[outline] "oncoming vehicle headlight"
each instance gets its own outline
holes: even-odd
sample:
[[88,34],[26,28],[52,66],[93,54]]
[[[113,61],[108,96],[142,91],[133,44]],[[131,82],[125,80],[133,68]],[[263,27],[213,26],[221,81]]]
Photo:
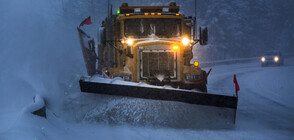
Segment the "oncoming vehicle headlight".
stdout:
[[261,60],[263,62],[265,62],[266,58],[265,60],[265,57],[262,57]]
[[182,44],[186,46],[190,44],[191,41],[186,37],[185,36],[182,40]]
[[125,81],[131,81],[132,79],[131,80],[132,76],[131,75],[127,75],[120,74],[116,75],[113,75],[112,78],[120,77],[121,78]]
[[186,74],[185,77],[186,80],[189,81],[196,81],[201,80],[201,78],[200,74]]
[[277,56],[275,56],[274,59],[275,62],[278,62],[279,61],[279,57]]

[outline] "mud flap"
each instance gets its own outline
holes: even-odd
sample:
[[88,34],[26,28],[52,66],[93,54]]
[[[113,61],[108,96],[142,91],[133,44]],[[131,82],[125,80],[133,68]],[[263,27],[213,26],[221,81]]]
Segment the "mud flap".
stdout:
[[86,65],[87,72],[89,76],[96,74],[96,68],[97,56],[95,52],[95,46],[94,39],[92,38],[88,35],[82,30],[78,27],[77,28],[79,35],[81,46],[85,63]]
[[[204,106],[210,106],[219,110],[228,110],[224,112],[231,112],[225,117],[230,119],[233,124],[236,116],[237,102],[237,97],[233,96],[229,96],[212,94],[199,92],[195,91],[178,89],[167,89],[160,87],[155,87],[151,86],[149,87],[143,86],[139,86],[120,84],[116,84],[101,82],[96,82],[98,81],[93,82],[87,79],[81,79],[79,82],[81,91],[84,92],[102,94],[111,95],[124,96],[138,98],[169,101],[174,101]],[[221,112],[223,111],[218,111]]]

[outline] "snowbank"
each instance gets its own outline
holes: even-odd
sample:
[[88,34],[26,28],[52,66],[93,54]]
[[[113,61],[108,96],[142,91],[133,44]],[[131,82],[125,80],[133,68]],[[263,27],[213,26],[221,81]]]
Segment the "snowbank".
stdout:
[[23,112],[26,113],[32,113],[43,108],[44,106],[45,108],[45,102],[43,98],[39,95],[35,95],[34,98],[34,103],[31,104],[23,109]]

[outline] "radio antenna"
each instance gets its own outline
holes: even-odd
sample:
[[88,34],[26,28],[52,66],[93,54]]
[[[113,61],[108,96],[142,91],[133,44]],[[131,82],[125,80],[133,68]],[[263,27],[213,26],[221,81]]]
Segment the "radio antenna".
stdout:
[[196,29],[197,31],[197,26],[196,22],[197,18],[196,19],[197,15],[197,0],[195,0],[195,4],[194,7],[195,5],[194,10],[195,14],[194,17],[195,15],[194,24],[195,27],[194,28],[195,40],[197,40],[197,33]]
[[194,8],[195,12],[195,19],[197,15],[197,0],[195,0],[195,10]]
[[110,17],[109,10],[109,0],[108,1],[107,9],[108,17],[109,18]]

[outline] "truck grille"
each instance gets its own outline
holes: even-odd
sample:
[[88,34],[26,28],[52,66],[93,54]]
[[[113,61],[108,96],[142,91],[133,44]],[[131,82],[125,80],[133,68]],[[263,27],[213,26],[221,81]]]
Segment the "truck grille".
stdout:
[[140,52],[141,58],[141,68],[140,70],[141,74],[140,74],[143,79],[148,77],[149,78],[155,77],[157,75],[164,75],[165,77],[166,78],[170,76],[171,78],[175,78],[176,76],[176,52],[175,52],[171,50],[144,50]]

